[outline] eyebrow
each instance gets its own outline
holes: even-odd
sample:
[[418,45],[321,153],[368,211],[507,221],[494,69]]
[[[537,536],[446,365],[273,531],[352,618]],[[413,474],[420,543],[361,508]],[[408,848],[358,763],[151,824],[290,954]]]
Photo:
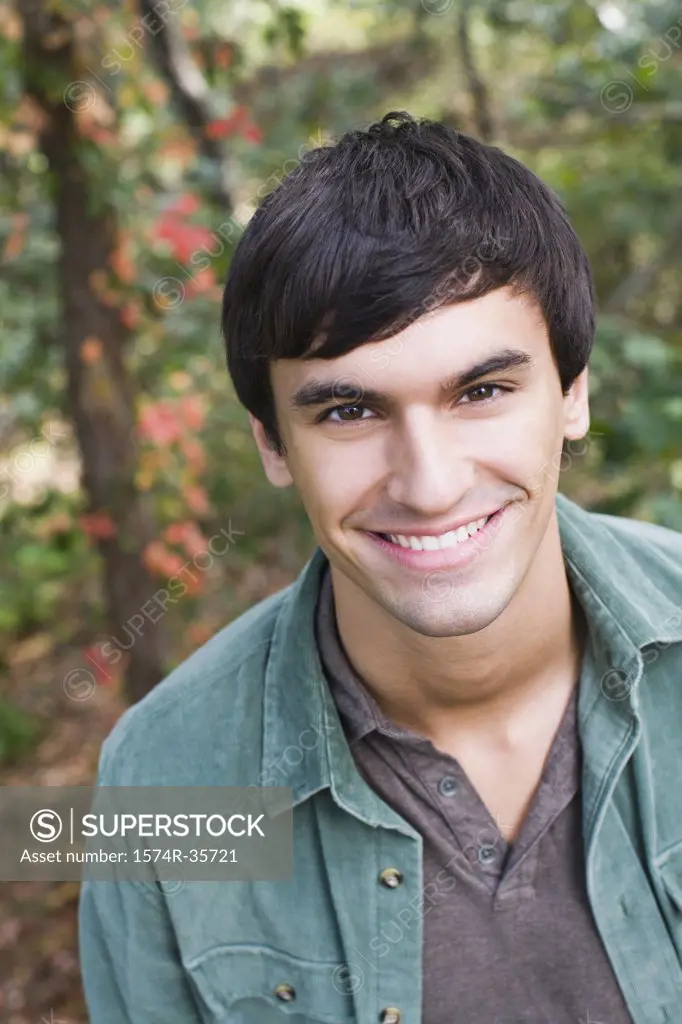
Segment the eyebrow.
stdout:
[[[339,380],[349,380],[346,386],[349,394],[347,401],[386,407],[392,403],[391,395],[374,388],[364,388],[360,385],[354,389],[357,397],[353,398],[353,385],[346,374],[330,380],[312,379],[299,387],[290,398],[289,403],[293,410],[298,410],[325,405],[330,402],[340,403],[344,400],[338,385]],[[443,397],[447,397],[492,373],[497,373],[533,365],[534,361],[526,351],[514,349],[504,349],[441,382],[439,390]]]

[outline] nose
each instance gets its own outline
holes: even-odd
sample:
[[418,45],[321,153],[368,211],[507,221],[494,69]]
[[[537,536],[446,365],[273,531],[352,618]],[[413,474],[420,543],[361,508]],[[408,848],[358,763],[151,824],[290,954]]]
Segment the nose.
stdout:
[[453,437],[452,424],[439,423],[429,417],[418,422],[413,421],[389,441],[391,445],[390,468],[386,488],[391,502],[409,508],[415,518],[429,519],[447,515],[459,505],[462,498],[473,488],[475,476],[474,460]]

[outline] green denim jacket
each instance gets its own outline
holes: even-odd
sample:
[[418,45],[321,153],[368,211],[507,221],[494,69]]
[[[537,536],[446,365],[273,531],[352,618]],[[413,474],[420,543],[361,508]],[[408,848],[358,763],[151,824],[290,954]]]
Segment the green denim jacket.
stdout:
[[[293,873],[289,880],[262,882],[189,882],[173,897],[139,882],[83,882],[79,914],[82,975],[91,1024],[369,1024],[380,1021],[421,1024],[423,917],[430,907],[423,894],[421,837],[363,781],[356,769],[323,674],[314,637],[314,611],[324,554],[318,547],[294,584],[261,602],[222,630],[120,718],[101,749],[98,785],[288,785],[293,791]],[[653,524],[586,512],[560,494],[556,500],[565,563],[574,592],[584,608],[594,642],[581,679],[578,708],[583,755],[583,840],[588,893],[596,923],[635,1024],[682,1023],[682,535]],[[396,889],[380,884],[381,871],[397,866],[405,879]],[[379,935],[397,924],[402,938],[388,946]],[[274,994],[279,985],[290,986],[282,1000]],[[453,920],[453,957],[458,927]]]

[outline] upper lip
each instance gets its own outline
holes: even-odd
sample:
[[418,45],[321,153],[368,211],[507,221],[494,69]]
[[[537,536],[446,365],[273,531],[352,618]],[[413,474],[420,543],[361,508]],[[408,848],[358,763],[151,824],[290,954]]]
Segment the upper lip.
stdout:
[[415,527],[386,530],[376,530],[371,532],[404,536],[438,536],[455,531],[459,528],[467,525],[483,518],[488,518],[504,506],[500,505],[487,512],[460,519],[444,526],[438,527],[431,525],[420,527]]

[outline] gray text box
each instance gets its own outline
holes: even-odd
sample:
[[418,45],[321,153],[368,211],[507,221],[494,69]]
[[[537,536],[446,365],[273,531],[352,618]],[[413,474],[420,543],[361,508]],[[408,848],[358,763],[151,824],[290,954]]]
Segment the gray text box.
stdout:
[[0,787],[0,881],[47,880],[139,880],[145,882],[279,880],[290,878],[292,869],[292,821],[290,787],[119,786]]

